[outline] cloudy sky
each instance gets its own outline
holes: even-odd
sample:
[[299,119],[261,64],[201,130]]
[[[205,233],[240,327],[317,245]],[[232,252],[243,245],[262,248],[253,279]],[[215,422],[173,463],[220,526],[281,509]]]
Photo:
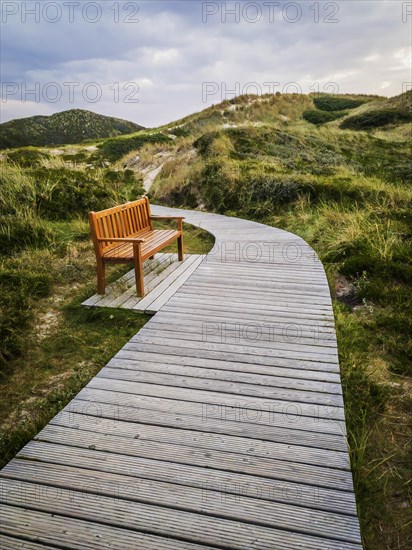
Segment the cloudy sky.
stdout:
[[131,2],[110,0],[14,1],[1,0],[1,121],[39,114],[49,114],[75,107],[132,120],[149,127],[164,124],[240,93],[300,92],[317,91],[376,94],[392,96],[412,88],[411,59],[412,2],[392,0],[353,0],[329,1],[303,0],[296,2],[249,1],[153,0]]

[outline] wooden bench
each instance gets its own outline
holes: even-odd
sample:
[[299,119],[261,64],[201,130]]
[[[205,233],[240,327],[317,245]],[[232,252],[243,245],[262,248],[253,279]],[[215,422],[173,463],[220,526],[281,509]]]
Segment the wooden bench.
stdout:
[[[178,260],[182,262],[184,257],[183,246],[183,217],[151,216],[149,198],[144,198],[98,212],[89,212],[89,219],[91,231],[97,262],[97,288],[99,294],[105,294],[105,263],[133,263],[135,269],[137,296],[144,297],[143,262],[174,241],[178,241]],[[177,229],[159,230],[153,228],[153,220],[177,219]]]

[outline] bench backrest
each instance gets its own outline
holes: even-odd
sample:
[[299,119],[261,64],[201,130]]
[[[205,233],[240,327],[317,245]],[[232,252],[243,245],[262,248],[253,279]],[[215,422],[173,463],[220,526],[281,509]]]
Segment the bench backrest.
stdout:
[[144,198],[98,212],[89,212],[89,219],[92,236],[96,252],[100,254],[109,249],[119,245],[119,242],[99,242],[98,238],[122,238],[135,236],[144,231],[152,228],[152,222],[150,218],[150,206],[148,198]]

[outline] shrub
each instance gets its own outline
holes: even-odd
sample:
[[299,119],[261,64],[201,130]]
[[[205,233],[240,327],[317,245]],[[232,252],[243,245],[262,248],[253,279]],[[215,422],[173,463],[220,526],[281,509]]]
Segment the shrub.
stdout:
[[208,149],[208,154],[214,157],[220,156],[224,156],[228,157],[232,155],[235,151],[233,144],[230,138],[227,134],[222,134],[217,137],[209,144]]
[[364,100],[358,100],[350,99],[345,97],[341,97],[329,95],[322,95],[322,96],[313,98],[313,102],[318,109],[329,112],[340,111],[357,108],[365,102]]
[[324,124],[332,121],[342,117],[346,115],[346,112],[342,111],[337,112],[331,111],[308,110],[303,113],[303,118],[307,121],[313,124],[318,125]]
[[37,246],[43,239],[46,246],[50,242],[48,225],[39,218],[43,218],[49,220],[66,220],[78,216],[86,217],[88,211],[102,209],[113,204],[138,198],[143,192],[142,182],[136,178],[133,170],[76,169],[63,164],[58,167],[36,167],[24,170],[20,167],[4,163],[0,175],[0,202],[3,216],[0,233],[5,236],[7,244],[0,242],[0,246],[11,247],[18,246],[20,250],[26,246]]
[[186,137],[190,135],[190,131],[185,127],[184,126],[180,127],[173,128],[168,132],[178,137]]
[[287,180],[274,179],[273,176],[266,175],[259,177],[252,177],[249,183],[251,190],[252,200],[257,201],[269,201],[274,204],[281,204],[283,205],[292,202],[298,198],[300,187],[298,183],[292,180]]
[[344,129],[359,130],[370,130],[392,124],[411,122],[412,120],[412,113],[406,110],[405,111],[394,109],[382,109],[378,110],[373,110],[350,117],[346,119],[340,124],[340,128]]
[[94,157],[96,159],[106,159],[111,162],[114,162],[120,159],[124,156],[132,151],[140,149],[145,143],[169,143],[173,140],[168,136],[161,133],[154,133],[156,134],[143,135],[139,135],[128,138],[115,138],[109,139],[98,145],[99,151]]
[[88,156],[89,155],[84,152],[77,152],[79,153],[71,154],[67,153],[62,155],[62,159],[65,161],[76,163],[80,163],[85,161],[88,157]]
[[202,199],[207,207],[215,209],[218,211],[223,212],[229,209],[237,209],[241,201],[241,195],[239,187],[239,167],[237,163],[232,161],[215,160],[211,160],[205,164],[204,168],[199,176],[199,180],[192,182],[200,191]]
[[412,164],[410,160],[410,145],[409,141],[401,142],[379,139],[367,134],[357,134],[355,141],[353,135],[342,133],[340,137],[341,153],[345,156],[352,166],[357,166],[356,171],[360,171],[369,176],[372,175],[380,177],[383,181],[401,181],[407,183],[412,179]]
[[36,216],[19,217],[7,215],[3,217],[0,223],[0,255],[9,256],[26,248],[35,248],[46,247],[53,243],[53,234],[52,230],[48,224]]
[[34,299],[48,295],[51,289],[51,276],[40,267],[39,272],[31,272],[19,269],[16,265],[14,269],[0,269],[0,376],[4,374],[8,362],[21,355],[25,348],[26,330],[32,317],[31,305]]
[[198,151],[200,155],[206,156],[209,154],[209,150],[214,140],[218,138],[223,135],[223,132],[210,132],[206,133],[194,142],[194,146]]
[[68,219],[77,215],[86,216],[89,211],[102,209],[116,202],[123,202],[139,197],[143,190],[140,182],[135,179],[134,173],[130,170],[123,171],[103,170],[75,170],[67,168],[53,169],[55,168],[45,169],[33,169],[32,174],[38,185],[36,196],[36,203],[37,211],[43,216],[51,220],[57,220]]
[[11,152],[7,154],[7,159],[21,167],[25,168],[30,167],[34,167],[40,165],[42,160],[49,158],[49,155],[43,152],[36,149],[26,148],[28,149],[19,149]]

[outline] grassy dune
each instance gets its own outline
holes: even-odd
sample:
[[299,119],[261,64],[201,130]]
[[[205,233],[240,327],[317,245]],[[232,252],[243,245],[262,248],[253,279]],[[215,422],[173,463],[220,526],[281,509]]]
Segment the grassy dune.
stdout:
[[[150,192],[152,200],[163,204],[204,209],[256,220],[297,233],[317,250],[326,268],[333,297],[352,463],[364,542],[367,550],[400,550],[412,545],[410,520],[410,443],[412,434],[408,413],[411,409],[412,320],[411,213],[411,92],[398,97],[302,95],[243,96],[214,106],[166,126],[95,143],[95,147],[64,148],[59,158],[46,149],[6,151],[2,163],[0,202],[5,214],[0,225],[1,349],[0,362],[6,399],[1,410],[3,462],[12,456],[146,321],[142,316],[110,311],[89,312],[78,305],[94,288],[94,264],[85,217],[89,209],[109,206],[139,195],[146,172],[160,169]],[[203,233],[191,232],[191,251],[203,250],[212,243]]]

